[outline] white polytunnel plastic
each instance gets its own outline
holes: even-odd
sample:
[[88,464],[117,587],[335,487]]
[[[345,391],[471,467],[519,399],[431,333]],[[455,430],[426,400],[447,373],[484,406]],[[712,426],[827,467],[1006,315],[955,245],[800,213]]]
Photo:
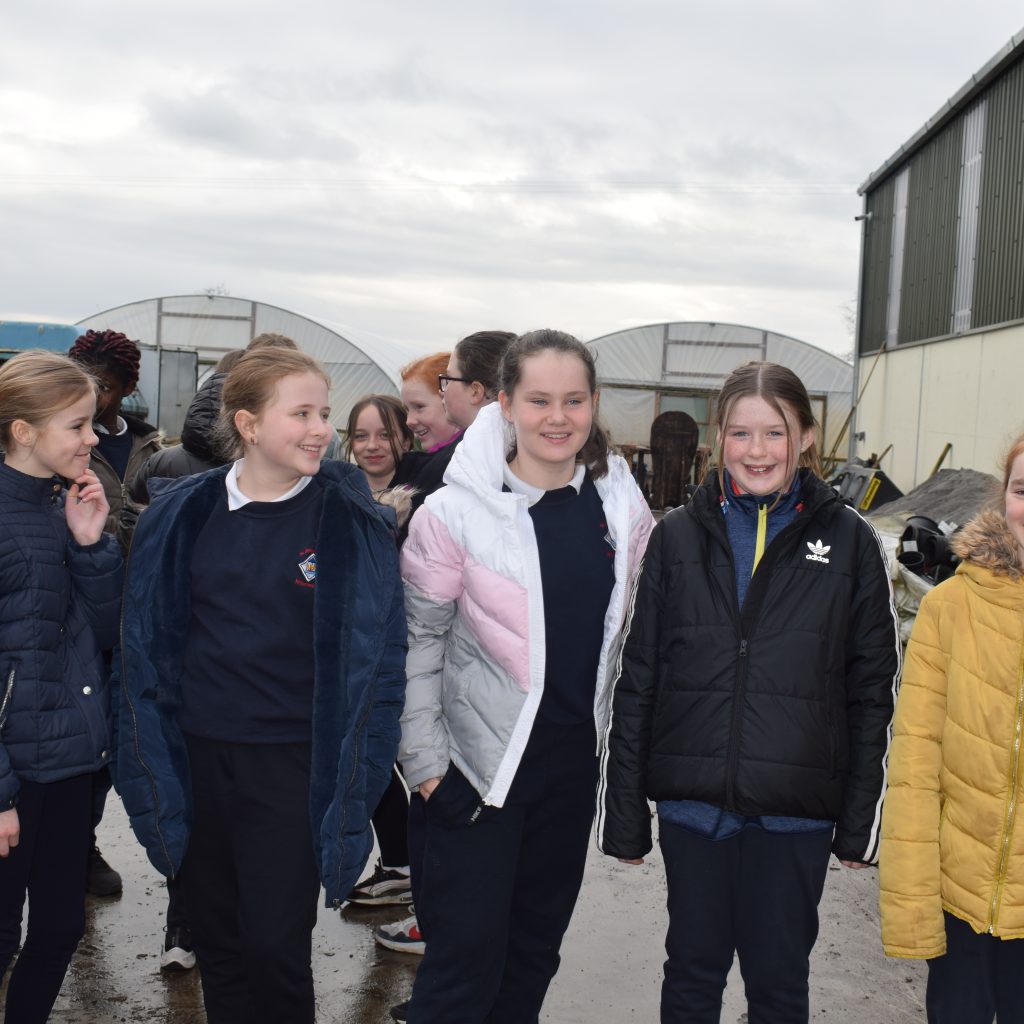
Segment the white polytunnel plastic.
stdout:
[[[727,375],[737,366],[752,360],[777,362],[793,370],[806,385],[824,434],[823,455],[830,454],[850,413],[854,367],[838,357],[798,339],[750,326],[701,322],[672,322],[637,327],[602,336],[588,343],[594,353],[600,386],[600,415],[616,444],[649,446],[651,424],[659,414],[670,411],[686,411],[700,425],[700,443],[713,444],[714,398]],[[839,451],[845,453],[845,441]]]
[[332,379],[330,398],[334,425],[344,427],[351,406],[362,396],[371,393],[399,394],[400,367],[432,350],[384,339],[371,333],[252,300],[219,295],[198,294],[155,298],[127,304],[86,317],[77,324],[81,329],[115,329],[144,344],[166,349],[192,349],[198,352],[201,376],[229,350],[244,348],[252,338],[262,333],[277,333],[292,338],[301,349],[319,359]]

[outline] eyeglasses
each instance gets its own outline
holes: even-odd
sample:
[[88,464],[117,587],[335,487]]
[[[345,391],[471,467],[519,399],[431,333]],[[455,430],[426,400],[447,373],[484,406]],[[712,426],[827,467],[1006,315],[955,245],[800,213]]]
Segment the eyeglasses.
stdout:
[[465,378],[443,374],[438,374],[439,390],[442,395],[446,390],[449,383],[455,381],[465,383],[472,383],[472,380]]

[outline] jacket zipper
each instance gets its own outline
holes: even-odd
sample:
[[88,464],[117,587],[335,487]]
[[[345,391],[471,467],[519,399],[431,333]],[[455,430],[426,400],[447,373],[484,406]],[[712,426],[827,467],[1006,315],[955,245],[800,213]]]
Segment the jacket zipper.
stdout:
[[751,575],[753,576],[764,553],[766,542],[768,510],[767,505],[759,505],[755,544],[755,551]]
[[1024,719],[1024,661],[1019,669],[1014,732],[1009,780],[1009,789],[1004,830],[1001,845],[1000,856],[990,910],[989,933],[994,935],[1001,896],[1005,885],[1008,862],[1009,845],[1013,829],[1016,809],[1020,751],[1022,736],[1022,719]]
[[7,719],[8,707],[11,698],[13,694],[15,679],[15,669],[12,668],[9,672],[2,702],[0,702],[0,731],[4,728]]
[[[753,573],[742,609],[736,603],[735,564],[724,521],[714,520],[716,530],[708,532],[719,532],[719,540],[727,550],[732,571],[730,582],[734,606],[737,610],[738,628],[737,635],[738,645],[726,769],[726,809],[735,811],[735,787],[739,761],[740,729],[742,721],[749,662],[748,654],[749,644],[764,594],[770,583],[772,567],[778,562],[791,539],[799,536],[818,511],[817,507],[799,513],[793,521],[785,526],[773,540],[758,565],[765,564],[760,573]],[[759,511],[759,534],[761,524]]]

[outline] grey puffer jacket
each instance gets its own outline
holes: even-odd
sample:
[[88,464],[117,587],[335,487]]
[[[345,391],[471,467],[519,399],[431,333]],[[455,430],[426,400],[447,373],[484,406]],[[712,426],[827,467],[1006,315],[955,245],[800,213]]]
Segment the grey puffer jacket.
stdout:
[[[502,490],[507,441],[499,406],[484,407],[455,451],[444,478],[446,486],[429,496],[421,509],[414,514],[401,560],[409,634],[406,699],[399,757],[410,787],[443,774],[453,762],[490,806],[502,807],[526,746],[544,690],[546,637],[538,546],[524,495]],[[607,723],[609,694],[631,591],[654,520],[622,457],[610,455],[608,473],[595,481],[615,551],[615,583],[604,621],[604,635],[595,685],[594,718],[599,736]]]

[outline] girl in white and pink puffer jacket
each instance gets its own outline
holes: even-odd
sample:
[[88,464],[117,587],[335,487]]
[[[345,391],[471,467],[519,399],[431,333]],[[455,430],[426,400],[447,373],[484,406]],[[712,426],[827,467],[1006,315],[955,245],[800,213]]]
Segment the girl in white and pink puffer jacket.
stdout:
[[426,799],[427,837],[422,904],[416,908],[428,946],[408,1010],[410,1021],[534,1021],[559,962],[558,950],[579,891],[596,800],[598,739],[607,721],[608,697],[632,590],[653,520],[624,460],[608,451],[608,439],[596,421],[596,377],[592,354],[576,339],[557,331],[536,331],[514,341],[502,363],[500,404],[483,409],[465,435],[445,476],[446,487],[430,496],[414,518],[402,557],[409,631],[408,681],[400,757],[407,781]]

